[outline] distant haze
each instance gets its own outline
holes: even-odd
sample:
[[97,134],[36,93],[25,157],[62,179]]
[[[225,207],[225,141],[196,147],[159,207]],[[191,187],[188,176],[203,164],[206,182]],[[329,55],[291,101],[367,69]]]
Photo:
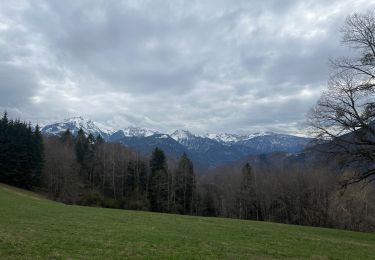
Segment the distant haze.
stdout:
[[315,103],[325,86],[329,72],[328,58],[347,55],[347,50],[340,45],[340,30],[347,15],[357,12],[364,12],[375,9],[375,0],[297,1],[241,1],[192,1],[156,1],[0,1],[0,109],[8,111],[11,116],[34,122],[45,123],[75,116],[82,116],[116,128],[132,126],[151,128],[167,132],[177,129],[188,129],[196,133],[215,132],[246,133],[260,131],[272,131],[294,133],[303,132],[306,111]]

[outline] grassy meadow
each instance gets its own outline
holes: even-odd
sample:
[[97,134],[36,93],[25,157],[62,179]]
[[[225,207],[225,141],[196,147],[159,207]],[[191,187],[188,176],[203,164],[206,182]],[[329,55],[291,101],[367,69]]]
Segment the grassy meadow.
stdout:
[[270,223],[218,218],[197,217],[134,211],[74,206],[66,205],[48,200],[36,194],[5,185],[0,184],[0,259],[119,259],[123,258],[180,259],[375,259],[375,234],[354,232],[330,229],[307,227]]

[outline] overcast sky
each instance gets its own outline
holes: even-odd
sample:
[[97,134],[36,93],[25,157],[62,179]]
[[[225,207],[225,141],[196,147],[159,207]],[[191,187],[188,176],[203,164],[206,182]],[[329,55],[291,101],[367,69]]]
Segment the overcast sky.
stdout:
[[364,12],[375,9],[375,0],[299,1],[273,0],[265,1],[233,0],[165,1],[145,0],[123,1],[59,1],[0,1],[0,109],[22,119],[42,123],[80,115],[118,128],[132,125],[170,131],[179,128],[188,129],[196,133],[211,132],[241,133],[267,130],[294,133],[303,130],[306,113],[315,102],[326,85],[328,74],[328,58],[346,55],[347,49],[340,45],[340,30],[347,15],[356,12]]

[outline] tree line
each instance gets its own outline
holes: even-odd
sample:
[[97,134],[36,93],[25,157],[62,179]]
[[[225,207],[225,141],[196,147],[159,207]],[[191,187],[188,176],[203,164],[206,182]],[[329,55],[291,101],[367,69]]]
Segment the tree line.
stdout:
[[204,215],[262,221],[311,226],[347,229],[361,231],[375,231],[375,186],[363,182],[351,185],[344,188],[340,185],[342,180],[351,178],[357,169],[339,168],[341,157],[329,158],[329,162],[322,156],[318,156],[313,152],[306,152],[305,156],[310,158],[306,160],[298,158],[294,161],[288,161],[288,155],[280,153],[283,162],[276,166],[272,165],[272,161],[277,160],[276,155],[254,156],[248,159],[252,164],[246,163],[243,167],[240,163],[219,167],[205,174],[200,180],[200,188],[204,198],[205,207],[207,211],[203,212]]
[[116,208],[147,210],[159,212],[170,212],[184,214],[196,214],[196,179],[192,162],[186,154],[182,155],[175,167],[169,169],[167,158],[161,149],[155,148],[149,159],[136,152],[130,150],[119,144],[106,142],[99,136],[87,135],[80,129],[76,137],[68,130],[59,137],[50,136],[45,138],[45,165],[43,173],[44,186],[51,198],[67,203],[75,204]]
[[161,149],[155,148],[149,157],[131,150],[120,144],[106,142],[99,136],[87,135],[80,129],[75,137],[68,129],[60,136],[42,136],[38,126],[33,130],[29,124],[8,120],[6,113],[0,121],[0,181],[9,184],[30,189],[36,189],[54,200],[70,204],[184,214],[234,218],[313,226],[330,227],[366,231],[375,230],[375,204],[372,199],[375,194],[372,185],[353,184],[344,191],[336,186],[340,179],[349,177],[354,171],[341,172],[336,163],[324,164],[321,157],[314,155],[309,157],[316,158],[308,164],[289,163],[281,168],[271,164],[278,161],[277,155],[260,155],[232,165],[219,167],[199,177],[195,175],[193,162],[184,154],[176,161],[169,159]]
[[161,149],[156,147],[149,159],[119,144],[105,142],[101,136],[86,135],[81,128],[75,137],[68,129],[60,136],[42,136],[38,125],[33,129],[30,124],[16,120],[9,120],[5,112],[0,121],[0,182],[23,188],[36,190],[44,193],[49,197],[60,202],[83,205],[168,212],[184,214],[198,214],[197,207],[196,179],[193,164],[186,154],[182,155],[177,164],[170,168],[168,166],[167,158]]
[[30,124],[16,120],[9,120],[6,112],[4,114],[0,121],[0,182],[6,183],[24,188],[37,187],[41,185],[41,179],[43,167],[43,139],[38,124],[33,130]]

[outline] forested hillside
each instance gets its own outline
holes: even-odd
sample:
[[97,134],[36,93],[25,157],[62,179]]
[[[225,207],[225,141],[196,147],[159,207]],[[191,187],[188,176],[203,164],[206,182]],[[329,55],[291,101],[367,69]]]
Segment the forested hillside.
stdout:
[[196,215],[223,217],[337,228],[366,231],[375,231],[375,205],[372,199],[375,193],[372,185],[355,184],[342,191],[338,185],[340,178],[352,175],[352,170],[340,168],[339,157],[326,160],[325,156],[313,150],[308,150],[299,154],[276,153],[267,155],[250,156],[232,164],[213,169],[200,176],[196,176],[192,162],[185,153],[176,161],[167,157],[161,149],[156,148],[150,157],[131,150],[118,143],[105,142],[100,135],[96,137],[80,129],[75,137],[68,129],[60,136],[41,136],[38,126],[33,130],[26,124],[10,120],[5,113],[1,120],[3,141],[0,146],[3,155],[11,158],[2,160],[0,176],[2,182],[17,186],[40,191],[52,199],[69,204]]
[[[366,231],[375,231],[375,203],[373,199],[375,192],[373,183],[362,182],[343,187],[344,181],[352,179],[360,168],[351,168],[344,165],[341,157],[323,153],[314,149],[310,149],[298,154],[276,153],[267,155],[249,156],[237,162],[211,170],[199,181],[204,184],[211,198],[212,212],[219,216],[248,218],[252,219],[311,226],[321,226]],[[248,165],[251,165],[251,172]]]

